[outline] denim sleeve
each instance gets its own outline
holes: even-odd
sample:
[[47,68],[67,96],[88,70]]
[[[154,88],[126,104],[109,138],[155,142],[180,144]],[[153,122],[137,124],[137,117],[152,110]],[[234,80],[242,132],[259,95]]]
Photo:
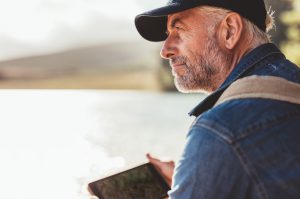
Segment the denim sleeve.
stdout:
[[172,189],[168,192],[170,199],[236,199],[257,198],[253,195],[255,192],[251,180],[245,172],[238,158],[235,154],[230,144],[223,140],[208,129],[198,126],[194,126],[190,131],[187,137],[185,148],[181,157],[176,166],[173,179]]

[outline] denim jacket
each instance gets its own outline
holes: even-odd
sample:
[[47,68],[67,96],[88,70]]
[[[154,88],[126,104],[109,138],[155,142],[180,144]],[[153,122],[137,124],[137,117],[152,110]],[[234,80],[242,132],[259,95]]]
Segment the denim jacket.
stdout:
[[225,102],[215,107],[213,105],[228,86],[239,78],[252,75],[264,75],[281,77],[293,82],[300,83],[300,69],[289,61],[285,57],[275,45],[268,43],[258,47],[248,54],[241,60],[221,86],[204,100],[189,113],[196,117],[187,135],[185,148],[174,172],[172,188],[169,192],[170,199],[300,199],[300,105],[269,99],[238,99]]

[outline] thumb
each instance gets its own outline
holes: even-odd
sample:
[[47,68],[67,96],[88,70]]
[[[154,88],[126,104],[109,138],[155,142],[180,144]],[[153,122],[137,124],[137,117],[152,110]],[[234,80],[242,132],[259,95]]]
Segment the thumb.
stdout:
[[146,156],[147,156],[147,158],[150,162],[151,163],[158,166],[162,165],[162,162],[160,160],[153,157],[148,153]]
[[174,161],[171,161],[165,162],[153,157],[152,156],[152,155],[148,153],[147,155],[146,153],[147,158],[150,162],[151,163],[158,167],[165,166],[166,163],[172,166],[176,165],[175,164]]

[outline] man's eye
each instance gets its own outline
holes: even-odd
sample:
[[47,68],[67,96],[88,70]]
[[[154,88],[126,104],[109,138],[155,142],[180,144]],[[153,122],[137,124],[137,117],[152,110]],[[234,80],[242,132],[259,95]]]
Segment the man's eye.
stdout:
[[178,30],[182,30],[182,27],[180,26],[175,26],[175,29]]

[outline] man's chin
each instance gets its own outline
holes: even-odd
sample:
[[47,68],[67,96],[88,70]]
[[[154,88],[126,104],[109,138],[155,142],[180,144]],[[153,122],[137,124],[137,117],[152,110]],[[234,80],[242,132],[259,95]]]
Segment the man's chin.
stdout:
[[200,86],[195,86],[195,85],[193,86],[187,83],[183,83],[175,79],[174,81],[175,85],[175,86],[179,92],[184,93],[200,93],[209,94],[212,92],[208,89],[206,89]]
[[184,93],[191,93],[194,91],[186,85],[182,83],[179,83],[175,78],[175,86],[179,92]]

